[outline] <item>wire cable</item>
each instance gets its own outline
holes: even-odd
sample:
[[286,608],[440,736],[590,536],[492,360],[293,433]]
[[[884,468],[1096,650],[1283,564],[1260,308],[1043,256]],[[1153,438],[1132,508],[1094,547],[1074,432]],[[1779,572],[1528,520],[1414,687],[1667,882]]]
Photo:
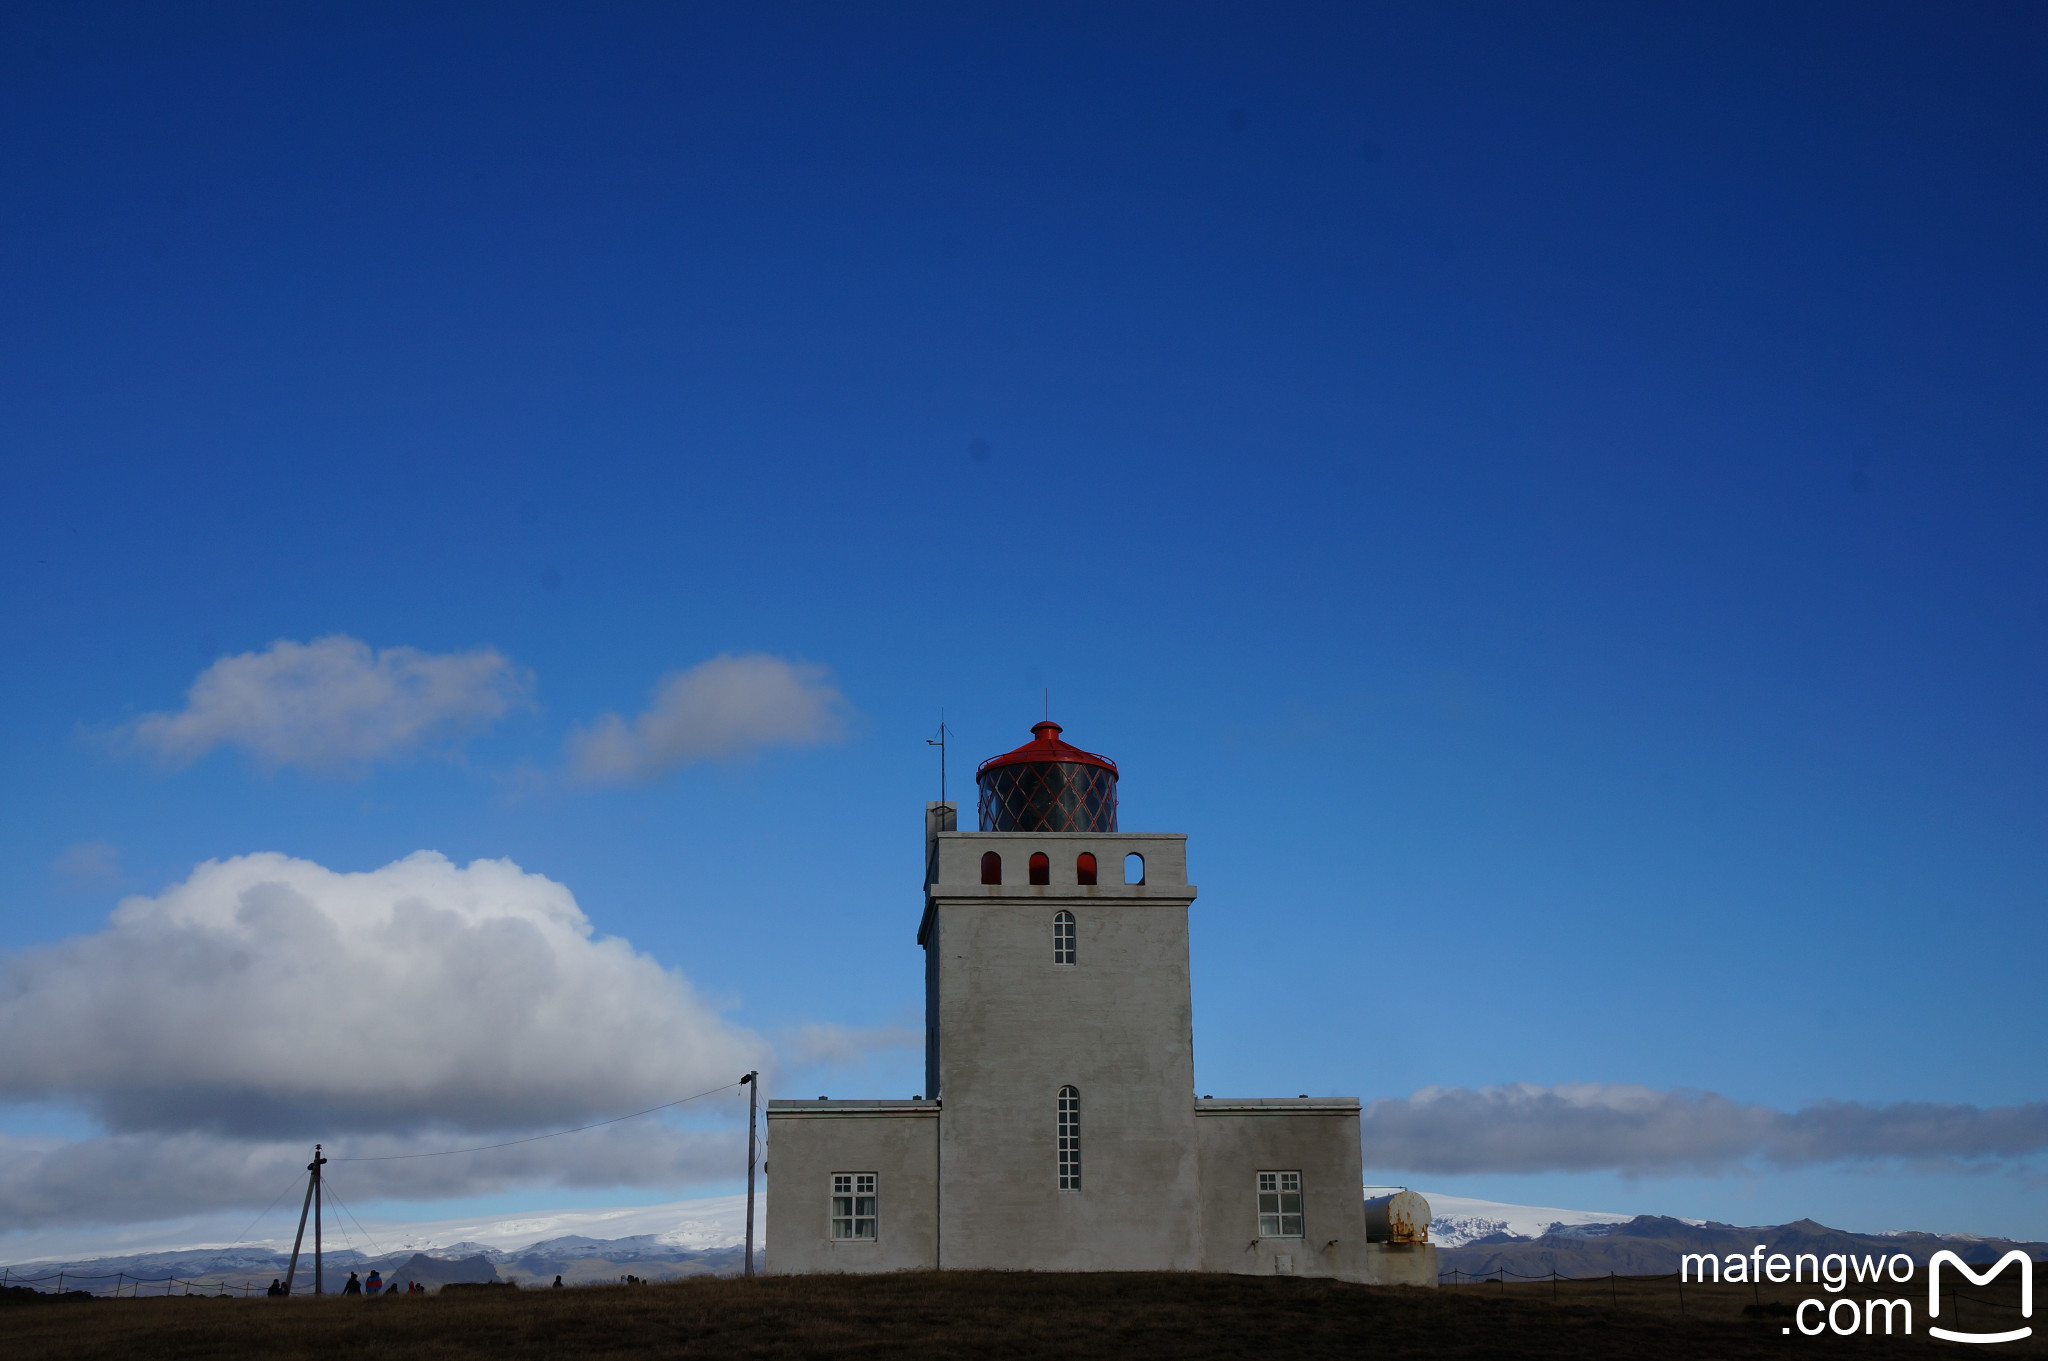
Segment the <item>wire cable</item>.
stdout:
[[365,1239],[377,1256],[382,1257],[386,1254],[377,1241],[367,1230],[351,1208],[333,1191],[331,1179],[325,1179],[325,1189],[334,1199],[351,1221],[353,1221],[357,1230]]
[[722,1086],[629,1114],[559,1131],[483,1146],[398,1155],[367,1155],[351,1157],[330,1157],[329,1162],[393,1161],[487,1151],[545,1140],[634,1119],[695,1101],[743,1085],[736,1081]]
[[288,1183],[258,1215],[252,1219],[235,1241],[231,1243],[228,1250],[231,1251],[247,1239],[248,1232],[260,1221],[272,1211],[280,1200],[290,1191],[296,1188],[299,1180],[296,1176]]

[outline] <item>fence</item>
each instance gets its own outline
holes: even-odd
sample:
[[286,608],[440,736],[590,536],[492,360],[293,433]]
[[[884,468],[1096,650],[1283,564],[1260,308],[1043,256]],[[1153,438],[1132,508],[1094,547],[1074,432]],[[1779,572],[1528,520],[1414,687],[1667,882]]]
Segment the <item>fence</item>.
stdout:
[[[179,1286],[185,1287],[184,1293],[247,1298],[260,1288],[247,1281],[231,1284],[225,1275],[212,1282],[194,1278],[147,1277],[125,1273],[90,1274],[65,1271],[39,1276],[13,1276],[11,1268],[0,1269],[0,1288],[21,1287],[59,1295],[81,1291],[101,1298],[136,1298],[148,1294],[175,1295]],[[51,1285],[48,1291],[39,1290],[43,1285]],[[92,1285],[85,1282],[114,1283]]]

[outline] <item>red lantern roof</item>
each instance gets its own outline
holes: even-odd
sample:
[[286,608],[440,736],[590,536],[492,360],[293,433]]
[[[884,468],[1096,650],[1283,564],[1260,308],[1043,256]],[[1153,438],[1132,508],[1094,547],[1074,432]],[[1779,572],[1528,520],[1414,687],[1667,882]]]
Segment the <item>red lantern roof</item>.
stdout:
[[977,768],[977,779],[984,772],[995,768],[1018,764],[1052,762],[1084,764],[1106,769],[1113,776],[1117,774],[1117,766],[1109,758],[1077,748],[1058,739],[1062,726],[1048,720],[1033,726],[1034,740],[1012,751],[986,760]]

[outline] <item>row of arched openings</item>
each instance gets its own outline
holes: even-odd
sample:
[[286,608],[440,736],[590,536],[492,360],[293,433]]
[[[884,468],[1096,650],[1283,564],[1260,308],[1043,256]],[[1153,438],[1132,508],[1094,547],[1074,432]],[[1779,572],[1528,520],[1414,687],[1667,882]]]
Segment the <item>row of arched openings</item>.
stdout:
[[[1098,861],[1093,853],[1084,851],[1077,855],[1075,869],[1077,884],[1085,886],[1098,885]],[[984,853],[981,862],[981,883],[985,885],[999,885],[1004,882],[1002,856],[994,850]],[[1050,860],[1045,852],[1032,852],[1027,863],[1028,882],[1033,885],[1050,885]],[[1140,885],[1146,883],[1143,857],[1135,852],[1125,856],[1125,884]]]

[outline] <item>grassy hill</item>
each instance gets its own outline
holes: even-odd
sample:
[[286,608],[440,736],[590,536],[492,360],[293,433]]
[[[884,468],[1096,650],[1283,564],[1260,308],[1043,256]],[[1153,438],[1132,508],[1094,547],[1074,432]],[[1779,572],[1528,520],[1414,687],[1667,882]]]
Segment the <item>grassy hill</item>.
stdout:
[[[651,1286],[529,1290],[490,1287],[395,1299],[170,1299],[34,1301],[6,1309],[1,1324],[10,1361],[180,1361],[184,1358],[316,1358],[528,1361],[543,1358],[953,1358],[1100,1357],[1128,1361],[1266,1356],[1313,1358],[1403,1357],[1783,1357],[1788,1344],[1925,1349],[1924,1323],[1912,1339],[1786,1338],[1777,1314],[1744,1317],[1753,1300],[1747,1288],[1688,1290],[1682,1307],[1670,1289],[1575,1285],[1441,1290],[1367,1287],[1292,1278],[1170,1274],[907,1273],[898,1275],[695,1279]],[[2039,1338],[2000,1353],[2040,1356]]]

